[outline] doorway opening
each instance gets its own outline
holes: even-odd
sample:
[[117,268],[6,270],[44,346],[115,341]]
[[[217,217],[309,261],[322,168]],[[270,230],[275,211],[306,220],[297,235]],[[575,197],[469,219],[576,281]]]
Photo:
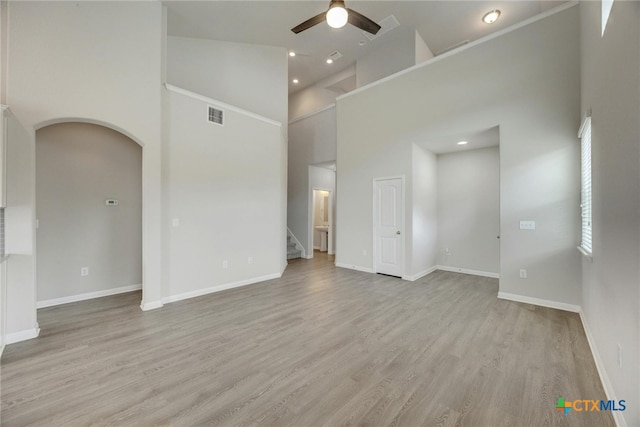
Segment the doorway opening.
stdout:
[[307,235],[307,249],[306,258],[313,258],[313,254],[314,250],[325,252],[329,255],[334,255],[336,238],[335,228],[336,198],[335,200],[336,167],[335,162],[326,162],[309,166],[308,218]]
[[42,127],[36,131],[36,280],[37,309],[52,306],[127,292],[142,290],[142,147],[128,136],[105,126],[82,122],[63,122]]
[[312,245],[314,251],[326,252],[331,255],[333,251],[332,222],[332,191],[326,190],[314,189],[312,194],[313,202],[312,214],[313,216]]
[[412,236],[413,241],[412,256],[415,263],[422,260],[428,260],[414,267],[413,276],[420,277],[422,273],[435,269],[489,277],[500,278],[500,129],[498,125],[485,128],[464,130],[426,139],[413,146],[412,207],[413,211]]

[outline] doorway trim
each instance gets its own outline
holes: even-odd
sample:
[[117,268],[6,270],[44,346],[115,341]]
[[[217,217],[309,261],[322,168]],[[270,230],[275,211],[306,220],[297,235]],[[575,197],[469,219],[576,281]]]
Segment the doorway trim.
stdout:
[[[163,307],[162,299],[147,302],[149,294],[161,294],[160,283],[152,285],[158,288],[151,290],[152,286],[149,282],[148,277],[155,273],[160,277],[160,272],[150,271],[150,266],[152,262],[149,248],[153,246],[148,243],[151,237],[156,241],[158,236],[153,236],[154,233],[149,231],[149,226],[154,222],[156,214],[149,209],[151,194],[147,189],[149,184],[147,175],[151,169],[146,165],[150,154],[142,140],[127,130],[110,122],[84,117],[63,116],[42,121],[33,126],[33,147],[35,155],[36,132],[45,127],[52,125],[66,123],[86,123],[100,126],[111,129],[124,135],[129,138],[140,146],[142,150],[142,263],[143,267],[142,274],[142,299],[140,305],[141,310],[146,311]],[[36,256],[35,217],[35,213],[37,209],[35,199],[35,186],[34,189],[34,202],[33,211],[34,221],[33,250],[34,256],[33,267],[35,271],[37,261]],[[37,165],[34,168],[34,179],[35,177]],[[37,302],[33,301],[35,310]],[[36,287],[35,279],[32,286]],[[37,293],[35,298],[37,301]]]
[[400,278],[405,277],[406,267],[406,252],[405,248],[406,244],[406,219],[406,175],[397,175],[395,176],[377,177],[372,180],[372,259],[372,270],[374,274],[378,273],[376,261],[377,257],[376,242],[376,219],[377,215],[376,210],[378,199],[376,191],[376,186],[378,182],[387,180],[400,179],[401,183],[401,187],[400,215],[402,223],[400,229],[401,234],[400,245],[401,271]]

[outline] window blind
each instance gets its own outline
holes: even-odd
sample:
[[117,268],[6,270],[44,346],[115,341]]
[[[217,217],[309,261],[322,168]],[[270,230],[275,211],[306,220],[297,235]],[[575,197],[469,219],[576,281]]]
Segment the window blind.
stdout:
[[590,255],[592,252],[592,172],[591,167],[592,163],[591,154],[591,117],[586,116],[582,124],[579,133],[581,141],[581,211],[582,221],[581,248]]

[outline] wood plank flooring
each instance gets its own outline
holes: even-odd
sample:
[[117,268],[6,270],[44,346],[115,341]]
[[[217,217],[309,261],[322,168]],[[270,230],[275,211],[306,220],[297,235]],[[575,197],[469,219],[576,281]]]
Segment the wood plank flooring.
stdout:
[[605,398],[579,317],[575,314],[497,299],[497,280],[447,272],[435,272],[415,283],[333,267],[333,258],[318,254],[313,260],[292,260],[282,278],[167,305],[158,311],[142,312],[139,308],[140,296],[137,292],[38,310],[41,334],[40,338],[6,347],[1,363],[2,426],[164,425],[297,426],[367,425],[372,426],[614,426],[609,412],[562,413],[554,409],[558,396],[568,400]]

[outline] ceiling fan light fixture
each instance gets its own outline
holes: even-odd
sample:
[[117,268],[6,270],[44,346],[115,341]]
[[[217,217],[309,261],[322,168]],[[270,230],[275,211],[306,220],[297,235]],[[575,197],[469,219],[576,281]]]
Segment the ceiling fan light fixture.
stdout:
[[381,26],[367,17],[351,9],[346,9],[344,0],[330,0],[330,2],[328,10],[310,18],[291,29],[292,32],[296,34],[309,29],[323,22],[327,22],[328,25],[333,28],[342,28],[348,23],[362,30],[374,35],[378,33],[381,28]]
[[333,28],[341,28],[345,26],[348,20],[348,13],[346,9],[340,4],[335,4],[330,7],[326,14],[326,20],[328,25]]
[[496,9],[487,13],[483,16],[482,21],[488,24],[491,24],[497,21],[501,14],[501,10]]

